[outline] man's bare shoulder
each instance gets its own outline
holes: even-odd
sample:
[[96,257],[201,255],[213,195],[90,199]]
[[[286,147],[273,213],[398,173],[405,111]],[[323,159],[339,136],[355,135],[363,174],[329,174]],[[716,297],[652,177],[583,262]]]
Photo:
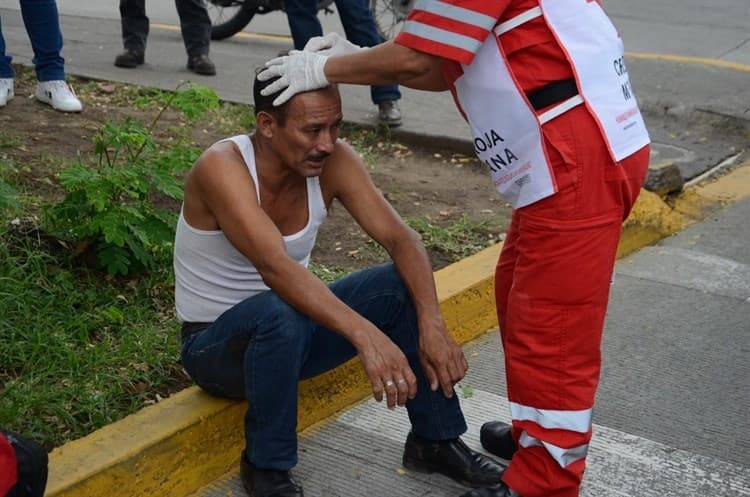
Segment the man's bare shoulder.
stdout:
[[191,171],[191,175],[196,175],[200,177],[217,175],[224,173],[229,169],[235,169],[239,167],[245,168],[244,160],[236,144],[231,141],[222,141],[213,144],[204,151],[192,167]]
[[223,141],[214,144],[205,150],[193,166],[186,179],[185,186],[184,212],[187,220],[195,227],[201,229],[219,229],[222,216],[232,216],[234,212],[253,208],[257,205],[254,184],[238,147],[231,141]]

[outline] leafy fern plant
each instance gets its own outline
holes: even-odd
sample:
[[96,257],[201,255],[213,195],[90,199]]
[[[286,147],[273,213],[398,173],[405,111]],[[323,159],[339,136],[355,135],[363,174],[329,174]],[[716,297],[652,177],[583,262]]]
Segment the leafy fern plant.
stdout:
[[59,181],[65,193],[63,200],[46,208],[46,230],[84,250],[93,250],[99,265],[112,275],[118,274],[127,275],[139,270],[153,268],[171,257],[176,214],[155,204],[155,200],[166,197],[182,201],[182,186],[179,178],[198,157],[199,151],[189,146],[184,136],[169,150],[160,149],[155,142],[152,133],[167,109],[171,107],[181,112],[189,121],[199,117],[209,110],[218,108],[219,101],[213,89],[183,82],[172,92],[158,92],[149,98],[159,104],[160,108],[149,126],[128,118],[122,123],[106,123],[93,138],[95,146],[92,163],[88,163],[79,154],[78,163],[60,172]]

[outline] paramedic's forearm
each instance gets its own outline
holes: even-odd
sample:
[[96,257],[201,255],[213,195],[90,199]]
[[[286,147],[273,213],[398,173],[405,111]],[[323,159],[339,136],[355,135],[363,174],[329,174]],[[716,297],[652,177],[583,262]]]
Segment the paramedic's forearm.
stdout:
[[[440,58],[399,45],[390,41],[361,52],[346,55],[330,57],[325,66],[325,75],[329,82],[336,83],[379,85],[397,83],[414,88],[431,90],[442,89],[437,86],[445,86],[439,71],[441,62]],[[439,85],[435,83],[436,76],[443,83]]]

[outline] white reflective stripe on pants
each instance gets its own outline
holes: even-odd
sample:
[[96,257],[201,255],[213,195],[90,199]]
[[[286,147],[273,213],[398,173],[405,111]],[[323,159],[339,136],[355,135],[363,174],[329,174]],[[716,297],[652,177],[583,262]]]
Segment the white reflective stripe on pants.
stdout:
[[540,409],[511,402],[510,407],[511,416],[513,420],[524,421],[531,421],[546,429],[560,429],[574,431],[580,433],[586,433],[591,429],[593,409],[577,410],[556,410]]
[[524,430],[519,439],[519,443],[522,447],[526,448],[534,446],[542,446],[563,469],[573,463],[586,457],[588,450],[588,444],[566,449],[532,437]]

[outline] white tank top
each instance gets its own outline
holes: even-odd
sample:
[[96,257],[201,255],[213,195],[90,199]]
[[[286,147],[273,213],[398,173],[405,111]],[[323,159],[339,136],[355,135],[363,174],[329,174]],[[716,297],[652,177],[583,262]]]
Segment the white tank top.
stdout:
[[[213,322],[226,310],[247,298],[268,289],[254,265],[229,242],[221,230],[201,230],[191,227],[185,220],[181,210],[178,220],[174,247],[175,301],[177,316],[180,321],[195,322]],[[322,195],[318,177],[309,177],[307,183],[308,223],[300,232],[283,237],[288,255],[307,268],[319,227],[328,214]],[[222,141],[233,141],[238,147],[256,187],[260,205],[260,190],[252,143],[248,135],[239,135]]]

